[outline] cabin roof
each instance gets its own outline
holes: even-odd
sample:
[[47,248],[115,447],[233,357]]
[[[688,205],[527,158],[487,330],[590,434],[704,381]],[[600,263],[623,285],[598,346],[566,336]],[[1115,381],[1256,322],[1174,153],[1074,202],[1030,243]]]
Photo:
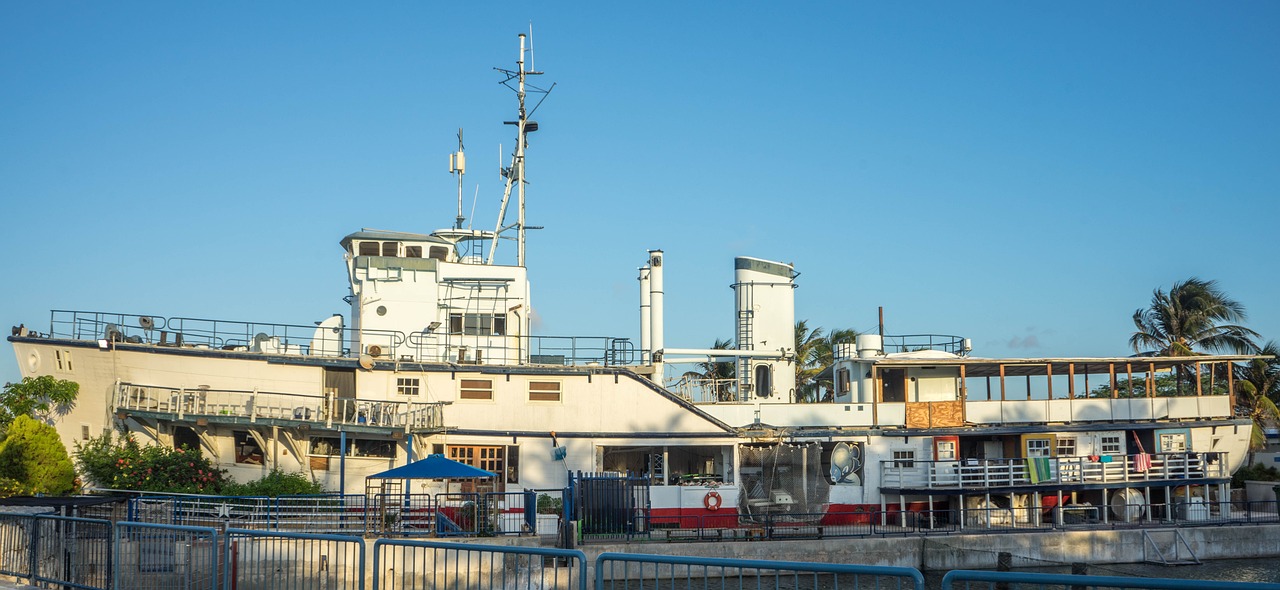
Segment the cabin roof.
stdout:
[[1115,364],[1118,369],[1130,364],[1135,372],[1146,371],[1153,366],[1157,370],[1166,370],[1173,367],[1212,362],[1241,362],[1270,357],[1254,355],[1206,355],[1202,356],[1161,357],[1113,357],[1019,358],[951,358],[947,359],[933,358],[875,358],[875,366],[886,368],[907,367],[964,367],[966,377],[1000,376],[1003,365],[1005,376],[1045,376],[1052,370],[1052,375],[1067,375],[1073,364],[1075,374],[1109,373],[1109,365]]
[[346,236],[339,243],[345,249],[349,249],[352,241],[357,240],[398,241],[405,242],[427,242],[448,245],[453,245],[449,241],[427,234],[422,234],[381,230],[364,229]]

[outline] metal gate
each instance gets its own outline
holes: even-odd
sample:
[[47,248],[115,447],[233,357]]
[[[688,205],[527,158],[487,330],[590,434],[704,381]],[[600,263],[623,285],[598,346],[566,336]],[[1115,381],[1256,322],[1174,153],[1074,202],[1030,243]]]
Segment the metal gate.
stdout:
[[649,479],[638,475],[615,473],[588,473],[578,472],[570,475],[567,497],[571,498],[571,515],[579,524],[579,540],[599,540],[615,538],[630,539],[637,536],[649,536],[650,502]]

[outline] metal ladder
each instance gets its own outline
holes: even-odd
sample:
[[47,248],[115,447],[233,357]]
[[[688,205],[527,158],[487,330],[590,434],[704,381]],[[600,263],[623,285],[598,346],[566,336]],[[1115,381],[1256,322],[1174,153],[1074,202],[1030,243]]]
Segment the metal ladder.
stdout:
[[[738,288],[738,296],[741,302],[737,316],[737,323],[736,346],[738,350],[753,350],[754,309],[753,309],[752,284],[740,284]],[[750,392],[752,380],[751,363],[749,358],[738,358],[736,374],[738,385],[738,396],[740,401],[746,401]]]

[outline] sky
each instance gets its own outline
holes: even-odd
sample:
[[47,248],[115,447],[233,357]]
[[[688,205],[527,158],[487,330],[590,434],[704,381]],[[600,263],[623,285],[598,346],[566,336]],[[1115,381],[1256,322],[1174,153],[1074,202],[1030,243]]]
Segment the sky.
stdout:
[[[639,337],[637,270],[650,248],[665,250],[666,345],[698,349],[733,335],[732,259],[740,254],[795,264],[797,317],[814,326],[875,331],[881,305],[888,334],[940,333],[968,337],[983,357],[1126,356],[1134,311],[1149,304],[1153,290],[1193,276],[1213,280],[1249,310],[1248,327],[1280,341],[1280,267],[1275,258],[1280,159],[1280,2],[1243,2],[583,3],[114,2],[0,3],[0,280],[0,322],[47,332],[52,308],[306,325],[349,309],[340,238],[363,227],[426,233],[452,224],[458,197],[447,164],[461,126],[467,144],[466,211],[477,228],[493,228],[502,191],[498,155],[512,151],[515,99],[494,67],[515,69],[517,34],[532,30],[537,85],[554,88],[532,117],[541,124],[528,148],[528,224],[528,262],[537,334]],[[0,383],[20,377],[11,351],[0,356]]]

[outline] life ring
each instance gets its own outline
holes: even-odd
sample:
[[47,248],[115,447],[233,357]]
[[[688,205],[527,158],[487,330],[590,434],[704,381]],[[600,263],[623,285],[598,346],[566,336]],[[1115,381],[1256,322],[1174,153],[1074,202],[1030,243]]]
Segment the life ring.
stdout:
[[709,511],[713,512],[719,510],[722,504],[722,499],[718,492],[712,491],[708,491],[704,497],[704,507]]

